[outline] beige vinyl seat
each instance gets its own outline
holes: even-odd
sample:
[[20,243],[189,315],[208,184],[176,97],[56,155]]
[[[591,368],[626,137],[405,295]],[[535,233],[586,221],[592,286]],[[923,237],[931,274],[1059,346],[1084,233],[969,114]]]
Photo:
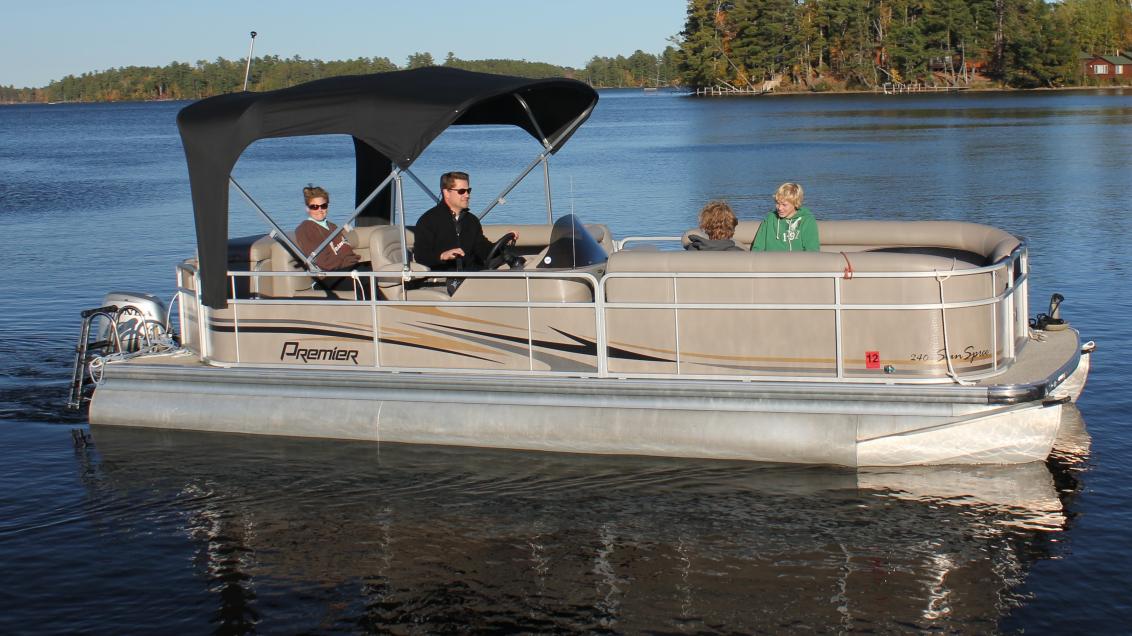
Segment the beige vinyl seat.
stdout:
[[[375,227],[369,235],[369,252],[374,273],[401,273],[403,269],[401,227],[394,225]],[[419,300],[445,300],[449,298],[445,290],[436,286],[443,284],[443,279],[418,278],[413,280],[406,290],[406,299]],[[399,277],[388,276],[377,279],[377,285],[381,294],[387,298],[401,299],[403,280]],[[410,272],[427,272],[431,269],[413,260],[412,250],[414,235],[412,227],[405,227],[405,238],[407,243],[406,252],[409,258]]]
[[[980,269],[1008,258],[1020,244],[1019,239],[994,228],[953,221],[902,223],[855,221],[819,221],[822,252],[752,252],[622,251],[611,255],[606,268],[606,301],[612,305],[681,303],[685,308],[606,307],[608,342],[642,350],[671,352],[671,359],[610,361],[609,371],[656,373],[731,373],[774,376],[783,374],[834,375],[837,346],[845,353],[846,375],[873,376],[890,372],[865,366],[866,352],[879,351],[894,363],[891,377],[946,376],[936,357],[947,344],[966,343],[967,349],[994,351],[992,333],[1004,331],[1003,318],[990,303],[946,310],[947,334],[941,328],[944,312],[926,305],[941,303],[976,303],[1006,293],[1010,281],[998,271]],[[736,231],[737,243],[751,240],[758,222]],[[980,358],[962,362],[973,373],[989,363]],[[756,306],[777,305],[793,306],[766,311]],[[723,311],[712,305],[740,305]],[[654,273],[673,273],[672,278],[654,277]],[[730,337],[753,332],[760,337]],[[750,273],[754,276],[713,276]]]
[[[919,253],[943,255],[947,250],[968,253],[970,262],[981,265],[992,263],[1007,256],[1018,244],[1018,240],[1002,230],[965,222],[951,221],[929,221],[911,225],[901,222],[867,221],[819,220],[818,225],[822,252],[840,253],[896,251],[923,248]],[[739,247],[749,250],[761,221],[743,220],[738,223],[733,239]],[[692,234],[707,237],[698,227],[683,232],[682,244],[686,246]]]
[[[374,271],[401,271],[402,257],[402,239],[399,226],[389,225],[375,228],[369,235],[369,251]],[[415,265],[414,271],[427,271],[428,268],[413,261],[412,252],[414,233],[412,227],[406,227],[405,234],[410,262]]]
[[[293,276],[275,276],[259,278],[256,291],[261,295],[276,298],[356,298],[356,294],[348,290],[342,291],[332,291],[321,286],[316,278],[303,266],[301,258],[287,245],[281,240],[267,235],[253,243],[252,254],[262,256],[265,251],[268,255],[267,259],[259,261],[256,266],[257,271],[284,272],[295,272]],[[368,244],[363,248],[359,247],[360,235],[369,236],[374,228],[360,228],[346,232],[347,239],[364,262],[369,256]],[[294,232],[288,232],[288,237],[294,242]]]

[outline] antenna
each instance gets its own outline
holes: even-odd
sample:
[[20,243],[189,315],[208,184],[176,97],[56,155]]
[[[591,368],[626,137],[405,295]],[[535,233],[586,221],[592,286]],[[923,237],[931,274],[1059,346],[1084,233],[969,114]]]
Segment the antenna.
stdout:
[[[572,173],[570,179],[570,194],[571,216],[571,236],[574,237],[577,233],[578,220],[574,213],[574,178]],[[571,240],[572,256],[572,262],[576,268],[577,266],[577,240]]]
[[249,51],[247,59],[244,81],[243,87],[243,91],[247,91],[248,80],[250,72],[250,68],[254,46],[254,41],[257,35],[257,31],[250,31],[250,38]]
[[575,214],[574,205],[574,178],[572,173],[570,179],[570,205],[571,215]]

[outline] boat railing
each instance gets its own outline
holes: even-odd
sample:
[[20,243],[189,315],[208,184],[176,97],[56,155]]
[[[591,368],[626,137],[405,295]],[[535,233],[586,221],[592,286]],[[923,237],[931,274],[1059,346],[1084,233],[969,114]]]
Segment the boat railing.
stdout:
[[678,247],[681,240],[681,236],[630,236],[623,239],[613,241],[617,251],[623,250],[634,244],[644,244],[650,246],[656,246],[653,244],[665,244],[674,245]]
[[[325,276],[350,276],[365,287],[366,293],[353,299],[239,297],[240,278],[294,277],[294,272],[232,271],[228,310],[213,310],[202,305],[197,270],[189,263],[179,266],[179,292],[196,303],[182,302],[180,323],[190,348],[199,350],[202,359],[217,364],[254,365],[268,363],[240,353],[240,334],[247,320],[244,308],[265,305],[365,307],[369,316],[374,367],[389,370],[456,373],[483,373],[483,368],[455,368],[393,364],[381,358],[388,309],[423,308],[447,310],[463,308],[525,309],[525,337],[511,338],[517,349],[525,350],[525,373],[574,376],[795,381],[936,383],[973,381],[999,374],[1015,359],[1017,341],[1027,334],[1025,245],[992,265],[945,271],[706,272],[523,270],[444,273],[445,278],[522,282],[521,290],[504,299],[444,295],[441,286],[431,295],[406,292],[413,282],[436,278],[436,272],[360,272]],[[702,361],[693,361],[682,330],[699,312],[728,312],[732,324],[744,324],[744,317],[776,312],[832,316],[832,351],[819,370],[748,369],[713,371]],[[942,329],[940,357],[947,360],[947,373],[933,373],[923,377],[889,376],[883,364],[880,372],[863,375],[858,371],[860,352],[853,350],[853,371],[848,363],[846,317],[862,312],[940,312],[930,322]],[[533,312],[548,309],[584,309],[593,343],[591,368],[561,371],[538,368],[536,326]],[[772,299],[681,299],[681,285],[706,285],[711,280],[753,284],[757,281],[805,280],[823,281],[833,289],[830,297],[819,302],[782,302]],[[628,328],[614,324],[635,312],[628,329],[635,330],[637,323],[661,324],[670,330],[672,369],[639,369],[616,358],[627,345],[620,336]],[[844,298],[847,279],[936,280],[941,296],[928,302],[850,302]],[[981,366],[957,372],[951,369],[953,335],[947,333],[949,317],[961,311],[988,307],[981,333],[989,335],[990,343],[979,359]],[[620,301],[609,287],[635,280],[667,286],[672,297],[659,301]],[[234,357],[222,359],[213,355],[209,316],[224,311],[235,338]],[[988,276],[990,293],[974,298],[946,298],[947,287],[968,276]],[[541,298],[533,287],[541,281],[566,281],[590,291],[586,298]]]
[[[978,268],[940,272],[855,272],[850,275],[843,271],[835,272],[609,272],[600,280],[599,327],[608,328],[610,312],[621,310],[643,310],[670,313],[676,373],[649,373],[648,377],[716,377],[717,374],[693,374],[685,371],[681,332],[681,314],[697,310],[727,311],[752,314],[756,312],[788,311],[832,312],[834,316],[835,372],[822,380],[885,383],[893,381],[889,376],[865,377],[847,375],[843,319],[847,312],[876,311],[939,311],[946,330],[946,311],[983,307],[992,308],[987,326],[991,335],[990,368],[984,373],[964,374],[964,379],[972,381],[999,374],[1004,360],[1014,358],[1014,337],[1018,320],[1004,320],[1002,326],[1005,331],[999,343],[999,318],[1011,316],[1013,303],[1026,281],[1025,274],[1018,278],[1009,274],[1004,291],[975,300],[893,303],[847,303],[843,301],[843,286],[847,279],[935,279],[942,289],[945,281],[952,277],[991,275],[992,280],[1005,273],[998,270],[1013,268],[1021,256],[1020,252],[1004,263]],[[755,280],[828,280],[834,286],[830,302],[689,302],[680,300],[678,282],[684,281]],[[608,288],[620,280],[652,280],[666,283],[673,300],[669,302],[621,302],[608,300]],[[610,356],[600,356],[599,376],[634,375],[609,369]],[[901,383],[937,383],[943,381],[955,381],[957,377],[937,377],[927,378],[900,378]],[[777,381],[814,381],[814,376],[777,374],[772,378]],[[943,354],[949,361],[955,354],[947,350]],[[607,328],[602,335],[602,340],[610,339]],[[942,337],[946,350],[948,339],[946,333]],[[651,322],[639,316],[635,322]],[[1005,349],[999,354],[1000,345]]]
[[[434,271],[324,273],[323,279],[348,278],[361,282],[363,292],[352,298],[300,298],[238,297],[237,290],[243,287],[238,279],[281,278],[294,276],[294,272],[262,272],[228,271],[230,278],[228,304],[233,307],[232,331],[236,334],[236,359],[229,362],[244,364],[239,352],[240,314],[238,307],[261,305],[293,305],[300,302],[303,306],[327,305],[332,307],[359,306],[369,307],[373,334],[381,334],[381,308],[468,308],[525,309],[528,371],[535,371],[532,319],[531,311],[539,309],[586,308],[596,313],[595,293],[598,288],[598,280],[594,273],[581,271],[541,270],[522,270],[444,272],[441,278]],[[431,288],[433,296],[413,297],[414,283],[434,283],[448,279],[467,280],[507,280],[523,282],[522,297],[514,300],[479,300],[455,296],[441,300],[436,297],[445,293],[443,285]],[[181,324],[193,326],[203,359],[212,358],[206,326],[207,319],[197,319],[208,313],[200,298],[199,272],[191,265],[183,264],[178,267],[178,293],[196,300],[195,306],[199,311],[194,315],[181,314]],[[539,300],[540,293],[531,287],[537,281],[563,282],[570,281],[588,290],[588,301],[576,298]],[[372,338],[375,367],[401,371],[435,371],[436,368],[386,364],[382,362],[380,351],[381,337]]]

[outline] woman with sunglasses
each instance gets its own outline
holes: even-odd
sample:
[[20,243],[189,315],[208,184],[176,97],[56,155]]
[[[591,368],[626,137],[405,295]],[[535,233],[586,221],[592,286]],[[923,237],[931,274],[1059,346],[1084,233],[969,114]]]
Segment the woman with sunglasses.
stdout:
[[[303,193],[306,205],[308,216],[295,230],[296,243],[304,255],[308,255],[320,245],[338,227],[327,219],[329,200],[329,194],[325,189],[315,186],[303,187]],[[356,269],[361,260],[348,241],[344,232],[337,235],[315,258],[315,264],[324,271],[336,271]]]

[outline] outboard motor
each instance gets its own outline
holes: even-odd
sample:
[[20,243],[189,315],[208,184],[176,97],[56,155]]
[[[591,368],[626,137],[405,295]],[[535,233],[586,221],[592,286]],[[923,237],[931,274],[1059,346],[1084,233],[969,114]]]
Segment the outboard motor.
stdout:
[[[102,301],[102,307],[116,307],[118,340],[121,344],[121,353],[134,352],[151,343],[158,337],[170,331],[166,319],[166,307],[162,300],[151,294],[128,292],[110,292],[105,295]],[[111,338],[111,321],[102,317],[97,339],[109,342]]]
[[[104,296],[101,307],[81,311],[82,323],[76,351],[70,394],[67,405],[69,409],[76,410],[89,400],[87,378],[97,385],[98,381],[94,369],[95,364],[111,356],[127,355],[160,346],[168,346],[170,332],[165,305],[159,298],[149,294],[126,292],[111,292]],[[95,341],[90,340],[91,328],[95,322],[99,322]]]

